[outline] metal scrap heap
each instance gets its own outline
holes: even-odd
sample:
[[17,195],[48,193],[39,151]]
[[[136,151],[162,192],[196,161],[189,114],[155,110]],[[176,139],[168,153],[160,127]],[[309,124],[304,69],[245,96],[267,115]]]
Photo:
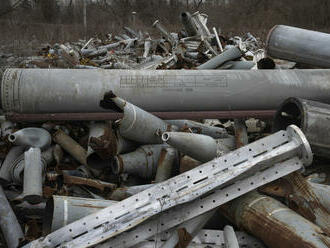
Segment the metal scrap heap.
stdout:
[[125,27],[125,33],[115,36],[109,33],[106,40],[95,39],[51,46],[42,49],[38,57],[28,58],[16,68],[8,68],[0,73],[1,88],[0,199],[0,247],[18,248],[87,247],[108,248],[121,247],[152,248],[156,247],[299,248],[303,247],[318,248],[330,248],[330,172],[327,164],[330,159],[330,69],[329,34],[279,25],[270,30],[264,51],[261,42],[249,33],[244,37],[226,38],[214,28],[210,31],[207,26],[207,14],[183,12],[180,17],[183,28],[179,33],[171,33],[157,20],[152,25],[162,36],[156,40],[148,34]]

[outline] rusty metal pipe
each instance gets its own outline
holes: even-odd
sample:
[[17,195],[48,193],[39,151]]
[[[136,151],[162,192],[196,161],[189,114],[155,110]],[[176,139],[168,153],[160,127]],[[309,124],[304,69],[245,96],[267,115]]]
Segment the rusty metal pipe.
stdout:
[[243,228],[252,234],[258,237],[270,248],[278,248],[280,243],[281,248],[299,248],[303,247],[314,248],[324,248],[329,247],[330,239],[322,230],[322,229],[304,218],[278,201],[272,198],[255,192],[251,192],[221,207],[223,213],[234,223],[239,227]]
[[310,144],[312,148],[313,153],[316,155],[327,158],[330,158],[330,140],[329,136],[330,130],[330,105],[318,102],[303,99],[295,98],[290,98],[285,100],[279,108],[275,116],[274,123],[273,127],[274,131],[284,129],[291,124],[294,124],[301,128]]
[[105,112],[106,110],[100,107],[99,102],[103,97],[105,93],[111,90],[117,95],[129,102],[149,112],[166,111],[189,111],[250,110],[254,109],[263,110],[276,109],[280,103],[289,97],[300,97],[323,101],[330,104],[330,70],[204,70],[122,70],[98,70],[52,69],[48,70],[38,69],[7,69],[2,77],[1,94],[2,109],[6,112],[37,113]]
[[0,184],[0,217],[1,215],[0,222],[0,227],[5,239],[8,246],[8,248],[17,248],[19,245],[20,241],[24,239],[24,235],[22,230],[14,213],[7,199],[3,190],[2,186]]
[[170,178],[171,176],[172,168],[178,157],[178,153],[176,149],[171,147],[167,147],[169,148],[163,148],[161,151],[158,162],[157,169],[156,173],[155,180],[156,183],[164,181]]
[[328,49],[328,45],[330,42],[330,34],[303,29],[289,26],[281,25],[275,25],[270,31],[266,43],[266,49],[267,55],[272,57],[277,58],[293,61],[324,68],[330,68],[330,50]]

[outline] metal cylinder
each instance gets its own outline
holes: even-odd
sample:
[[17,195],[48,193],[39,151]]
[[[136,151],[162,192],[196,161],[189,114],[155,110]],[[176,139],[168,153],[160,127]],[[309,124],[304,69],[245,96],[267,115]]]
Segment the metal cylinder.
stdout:
[[39,148],[43,149],[48,147],[51,143],[51,136],[48,131],[42,128],[36,128],[30,127],[32,128],[25,128],[13,133],[8,136],[8,140],[15,145],[32,147]]
[[162,35],[163,35],[165,39],[173,45],[175,44],[175,39],[173,37],[165,28],[159,21],[160,20],[156,20],[153,24],[152,26],[158,29]]
[[330,104],[330,70],[239,70],[235,71],[227,70],[176,70],[166,71],[158,70],[154,71],[144,70],[88,70],[52,69],[48,70],[38,69],[7,69],[2,79],[1,92],[2,109],[6,112],[33,113],[41,113],[100,112],[107,111],[99,106],[99,102],[103,97],[105,93],[111,90],[117,95],[129,102],[147,111],[190,111],[233,110],[250,110],[273,109],[278,107],[279,103],[290,97],[297,97],[323,101]]
[[170,178],[171,176],[172,168],[174,164],[177,160],[178,154],[176,149],[171,147],[166,148],[162,149],[159,158],[157,168],[155,179],[155,181],[156,183],[164,181]]
[[2,185],[10,183],[12,180],[12,170],[13,166],[12,165],[15,160],[22,154],[24,153],[25,147],[21,146],[15,146],[17,147],[12,147],[6,157],[0,168],[0,184]]
[[189,37],[190,36],[194,36],[198,34],[198,31],[196,26],[192,18],[190,13],[188,12],[184,12],[180,14],[181,20],[181,21]]
[[43,233],[47,234],[56,230],[75,221],[88,215],[96,212],[102,209],[107,207],[116,202],[117,201],[85,198],[75,197],[61,196],[53,195],[53,197],[47,201],[46,206],[43,224]]
[[24,157],[25,162],[24,169],[23,193],[23,199],[27,201],[32,204],[37,204],[41,202],[43,198],[43,192],[42,188],[43,184],[43,164],[41,160],[41,152],[39,148],[31,148],[25,152]]
[[232,226],[226,225],[224,228],[224,234],[225,248],[239,248],[238,240],[237,239],[236,235]]
[[86,158],[87,154],[86,150],[82,147],[74,140],[64,132],[63,131],[59,129],[53,136],[53,140],[58,144],[74,158],[82,164],[85,165],[87,165]]
[[327,158],[330,158],[330,148],[329,150],[330,142],[329,134],[330,132],[330,105],[318,102],[312,101],[296,98],[290,98],[285,100],[279,108],[275,116],[274,123],[273,127],[274,131],[284,129],[291,124],[294,124],[301,128],[310,144],[312,148],[313,153],[316,155]]
[[222,53],[209,60],[203,64],[197,67],[198,70],[201,70],[214,69],[220,66],[226,62],[239,58],[243,55],[242,51],[237,47],[233,47],[226,50]]
[[256,64],[255,62],[251,61],[228,61],[216,69],[222,69],[239,70],[249,70],[253,68]]
[[272,57],[277,58],[293,61],[324,68],[330,68],[330,50],[328,49],[328,45],[330,42],[330,34],[308,30],[289,26],[281,25],[276,25],[269,32],[266,44],[266,49],[267,55]]
[[3,190],[2,186],[0,184],[0,217],[1,215],[0,222],[0,227],[6,241],[8,248],[16,248],[19,246],[20,240],[24,240],[24,235],[16,217],[7,199]]
[[166,145],[143,145],[133,152],[125,154],[115,156],[112,166],[112,171],[116,174],[126,173],[141,177],[143,178],[150,179],[155,175],[159,158],[162,148],[166,147]]
[[195,159],[202,162],[207,162],[215,158],[217,154],[217,145],[215,140],[209,136],[198,134],[187,133],[181,132],[165,132],[162,136],[162,140],[173,147],[177,148],[181,152],[185,154],[190,156]]
[[238,226],[243,228],[252,234],[258,237],[270,248],[278,248],[280,243],[281,248],[299,248],[303,247],[318,248],[327,248],[330,241],[330,238],[323,233],[322,229],[299,215],[278,201],[270,197],[259,194],[255,192],[251,192],[241,197],[236,199],[222,207],[226,216]]

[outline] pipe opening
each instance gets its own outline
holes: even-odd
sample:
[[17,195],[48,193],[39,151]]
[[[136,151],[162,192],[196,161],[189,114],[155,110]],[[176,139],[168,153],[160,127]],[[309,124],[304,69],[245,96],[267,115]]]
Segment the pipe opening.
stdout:
[[275,131],[281,130],[285,130],[289,125],[293,124],[301,128],[303,124],[303,112],[299,105],[298,106],[298,102],[290,101],[288,101],[288,102],[282,105],[276,114],[273,127]]
[[184,18],[188,17],[187,16],[187,14],[188,13],[185,12],[181,13],[181,17]]
[[16,136],[12,134],[8,136],[8,138],[10,142],[14,142],[16,140]]
[[99,106],[105,109],[109,109],[114,111],[117,112],[122,113],[123,111],[120,107],[119,108],[113,100],[113,99],[117,97],[112,91],[110,91],[105,93],[102,100],[100,101]]
[[167,133],[163,133],[162,138],[163,141],[166,142],[169,140],[169,134]]

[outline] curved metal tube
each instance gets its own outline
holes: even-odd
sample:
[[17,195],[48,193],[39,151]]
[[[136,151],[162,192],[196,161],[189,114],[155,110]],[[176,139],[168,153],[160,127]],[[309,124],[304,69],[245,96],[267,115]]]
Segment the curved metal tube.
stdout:
[[24,153],[25,147],[23,146],[14,146],[16,147],[12,147],[1,166],[0,171],[0,184],[2,185],[10,183],[12,180],[12,173],[13,163],[20,155]]
[[48,131],[42,128],[34,128],[30,127],[32,128],[25,128],[13,133],[8,136],[8,140],[15,145],[25,146],[44,149],[48,147],[51,143],[51,136]]

